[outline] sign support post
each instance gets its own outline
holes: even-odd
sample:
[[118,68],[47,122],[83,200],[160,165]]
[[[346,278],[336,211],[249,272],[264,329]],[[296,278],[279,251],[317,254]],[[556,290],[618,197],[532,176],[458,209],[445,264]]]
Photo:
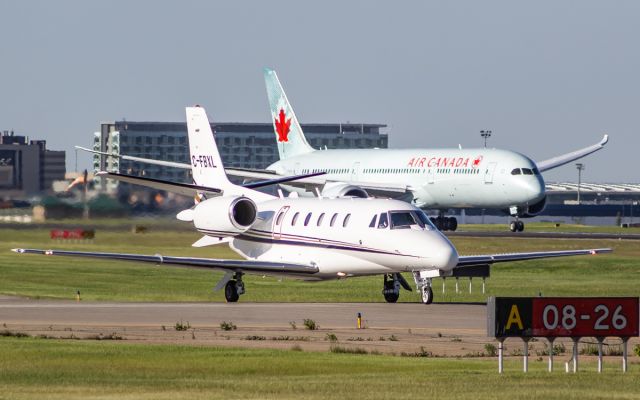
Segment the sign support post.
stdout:
[[504,347],[503,342],[504,344],[504,338],[501,338],[497,340],[499,340],[498,349],[498,370],[499,374],[502,374],[504,370],[503,369],[503,351]]
[[548,372],[552,372],[553,370],[553,365],[554,347],[553,342],[554,344],[554,338],[548,338],[549,345],[548,364]]
[[626,373],[627,371],[627,357],[628,355],[627,350],[627,346],[629,338],[628,337],[624,337],[623,339],[622,337],[623,345],[623,358],[622,367],[623,373]]
[[579,338],[573,337],[572,336],[573,346],[573,353],[572,357],[573,365],[573,373],[577,373],[578,369],[578,348]]

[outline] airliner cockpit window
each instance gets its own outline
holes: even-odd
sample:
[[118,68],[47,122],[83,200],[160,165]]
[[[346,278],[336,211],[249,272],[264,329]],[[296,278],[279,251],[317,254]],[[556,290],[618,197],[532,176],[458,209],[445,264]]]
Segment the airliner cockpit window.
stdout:
[[420,220],[413,212],[409,211],[390,211],[391,229],[407,229],[414,225],[418,226],[422,228],[424,225]]
[[375,228],[376,225],[377,215],[374,215],[369,225],[370,228]]
[[388,226],[388,216],[386,212],[382,213],[381,212],[378,224],[378,228],[381,229],[386,229]]
[[531,169],[527,168],[522,168],[523,174],[528,175],[533,175],[533,171]]
[[513,175],[519,175],[521,174],[521,170],[518,168],[516,168],[511,171],[512,176]]
[[538,168],[533,168],[532,170],[535,176],[536,175],[540,175],[540,170],[539,172]]

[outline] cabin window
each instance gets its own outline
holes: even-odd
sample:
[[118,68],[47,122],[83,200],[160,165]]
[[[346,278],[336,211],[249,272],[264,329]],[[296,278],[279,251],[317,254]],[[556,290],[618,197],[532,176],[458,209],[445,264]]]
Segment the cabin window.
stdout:
[[521,170],[518,168],[516,168],[511,171],[512,176],[513,175],[519,175],[521,174]]
[[317,222],[317,226],[320,226],[322,222],[325,215],[325,213],[321,213],[319,217]]
[[306,217],[304,222],[304,226],[307,226],[311,218],[312,214],[313,213],[308,213]]
[[388,216],[386,212],[382,213],[381,212],[378,224],[378,228],[381,229],[386,229],[388,226]]
[[374,215],[369,225],[370,228],[375,228],[376,225],[377,215]]
[[391,223],[391,229],[407,229],[411,227],[411,225],[417,225],[424,228],[424,225],[417,217],[413,212],[409,211],[390,211]]
[[276,220],[276,225],[280,225],[285,214],[285,212],[280,212]]
[[349,221],[350,217],[351,214],[347,214],[344,219],[343,222],[343,227],[346,227]]
[[330,221],[330,226],[333,227],[337,218],[338,214],[336,212],[332,217]]
[[294,226],[296,223],[297,219],[299,215],[299,214],[300,213],[296,212],[293,217],[291,225]]

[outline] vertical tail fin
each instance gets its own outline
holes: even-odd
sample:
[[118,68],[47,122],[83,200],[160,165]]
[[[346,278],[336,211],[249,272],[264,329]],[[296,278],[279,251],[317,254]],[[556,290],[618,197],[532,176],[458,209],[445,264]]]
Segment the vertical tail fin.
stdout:
[[308,143],[292,108],[274,70],[264,68],[264,76],[266,87],[277,143],[280,159],[284,159],[290,157],[315,151]]
[[228,180],[215,140],[205,109],[201,107],[186,107],[186,116],[188,132],[188,138],[190,150],[190,159],[194,184],[210,187],[214,187],[222,189],[228,188],[234,185]]

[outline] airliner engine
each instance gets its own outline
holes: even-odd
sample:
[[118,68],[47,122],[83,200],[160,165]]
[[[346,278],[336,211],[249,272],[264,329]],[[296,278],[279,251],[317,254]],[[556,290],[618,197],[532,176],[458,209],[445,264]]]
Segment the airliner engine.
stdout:
[[246,231],[252,226],[256,219],[257,215],[257,208],[255,203],[247,197],[227,196],[208,199],[200,203],[195,207],[193,215],[193,222],[196,229],[208,234],[216,236],[236,236]]
[[327,183],[321,192],[321,195],[324,197],[334,198],[339,197],[350,197],[365,198],[369,197],[368,193],[365,190],[358,186],[346,184],[344,183],[336,182],[334,183]]

